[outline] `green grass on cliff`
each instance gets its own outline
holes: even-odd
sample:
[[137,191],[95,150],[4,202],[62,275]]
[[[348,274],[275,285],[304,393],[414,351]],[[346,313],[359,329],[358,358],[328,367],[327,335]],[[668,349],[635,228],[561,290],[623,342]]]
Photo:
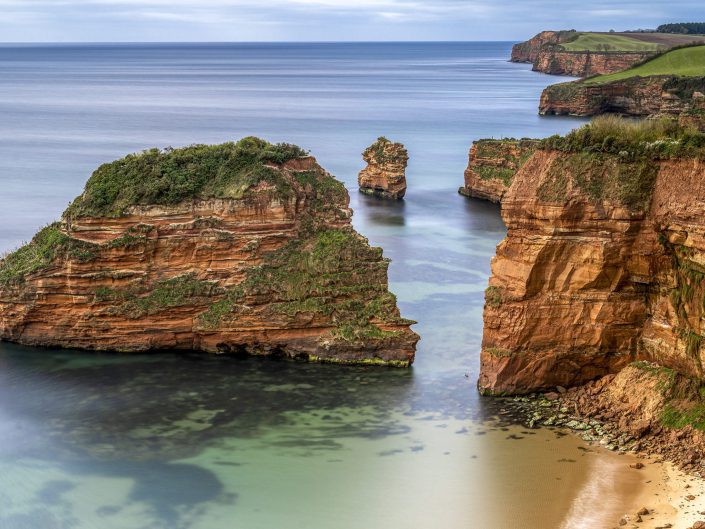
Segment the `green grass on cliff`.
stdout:
[[121,289],[115,289],[104,287],[97,289],[95,293],[95,299],[99,302],[108,302],[114,305],[116,311],[133,319],[141,318],[146,315],[154,314],[170,308],[202,302],[215,295],[222,293],[215,283],[196,279],[193,273],[158,281],[148,287]]
[[242,198],[251,187],[263,181],[274,185],[283,195],[291,191],[279,172],[267,166],[306,155],[305,151],[296,146],[282,143],[275,145],[254,137],[248,137],[237,142],[218,145],[198,145],[177,149],[152,149],[100,166],[87,182],[84,193],[71,204],[65,213],[65,217],[96,216],[120,216],[131,205],[173,205],[190,198]]
[[80,262],[90,261],[96,257],[97,245],[74,239],[70,237],[61,230],[59,223],[54,223],[45,227],[36,234],[30,242],[3,257],[0,261],[0,286],[22,282],[26,276],[50,266],[56,258],[61,257],[74,259]]
[[555,136],[542,140],[541,147],[547,150],[556,150],[565,153],[554,162],[548,178],[539,189],[539,196],[546,201],[563,201],[566,197],[569,179],[594,200],[616,199],[626,206],[640,211],[648,207],[660,160],[682,157],[705,159],[705,134],[679,126],[677,122],[669,119],[636,121],[609,115],[596,118],[591,123],[573,131],[565,136]]
[[[501,140],[489,139],[482,139],[475,142],[476,153],[478,158],[502,159],[504,162],[501,166],[478,164],[473,169],[480,179],[485,180],[491,180],[496,179],[501,180],[507,188],[511,183],[514,176],[518,171],[532,156],[536,149],[538,142],[534,140],[529,140],[525,139],[521,140],[505,139]],[[519,151],[519,155],[515,156],[511,151],[511,147],[515,148]]]
[[642,159],[658,160],[679,157],[688,157],[701,158],[705,157],[705,134],[696,130],[682,127],[674,120],[666,118],[662,119],[640,120],[628,119],[613,115],[605,115],[594,118],[589,124],[572,131],[564,136],[557,135],[541,140],[541,148],[566,152],[578,152],[614,154],[627,161],[634,161]]
[[647,42],[626,36],[600,33],[580,33],[577,39],[561,44],[564,49],[568,51],[615,52],[643,52],[658,51],[660,48],[658,44],[653,42]]
[[588,84],[602,84],[634,77],[659,76],[664,75],[682,77],[700,77],[705,76],[705,46],[692,46],[673,50],[667,52],[639,65],[621,72],[586,79],[581,83]]
[[199,318],[199,324],[205,329],[215,329],[225,320],[234,316],[241,305],[254,306],[257,299],[275,300],[267,309],[275,316],[291,318],[300,313],[320,314],[332,319],[336,326],[334,337],[354,343],[360,339],[383,338],[388,334],[372,323],[373,319],[388,323],[413,323],[398,316],[395,296],[388,291],[386,277],[388,263],[382,257],[380,248],[370,247],[365,239],[349,229],[325,229],[295,240],[266,256],[262,265],[251,270],[243,282],[229,291],[222,299],[214,303]]

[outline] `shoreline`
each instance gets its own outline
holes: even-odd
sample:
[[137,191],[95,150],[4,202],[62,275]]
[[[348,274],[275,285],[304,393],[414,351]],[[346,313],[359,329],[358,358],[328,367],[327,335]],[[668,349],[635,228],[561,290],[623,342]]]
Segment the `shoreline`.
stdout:
[[[596,468],[597,478],[584,484],[585,491],[577,496],[560,529],[604,523],[604,505],[597,504],[610,494],[617,494],[625,498],[622,504],[628,506],[623,512],[615,513],[612,527],[637,527],[647,529],[689,529],[696,522],[705,520],[705,476],[695,468],[695,463],[689,463],[688,447],[681,444],[669,446],[666,454],[657,452],[667,442],[657,434],[636,440],[628,433],[620,429],[617,421],[599,421],[589,416],[571,412],[570,408],[574,403],[567,394],[579,395],[583,386],[560,395],[555,393],[537,394],[504,398],[517,407],[527,427],[532,428],[542,427],[557,430],[582,440],[595,450],[625,457],[624,468]],[[635,491],[614,479],[615,473],[622,473],[625,478],[629,472],[639,472],[639,490]],[[596,485],[600,480],[608,480],[608,484]]]

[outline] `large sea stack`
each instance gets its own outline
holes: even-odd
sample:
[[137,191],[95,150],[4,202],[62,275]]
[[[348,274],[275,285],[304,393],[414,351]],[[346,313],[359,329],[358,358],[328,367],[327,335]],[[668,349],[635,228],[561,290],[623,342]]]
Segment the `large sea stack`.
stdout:
[[409,327],[414,322],[402,318],[387,283],[388,260],[351,227],[348,195],[344,186],[295,145],[273,145],[253,137],[237,142],[214,146],[199,145],[173,150],[150,150],[101,166],[89,180],[84,191],[66,210],[61,220],[44,228],[29,243],[0,260],[0,338],[25,344],[102,350],[141,351],[156,349],[198,350],[216,353],[271,355],[332,362],[408,366],[413,360],[417,336]]
[[368,166],[360,172],[358,178],[359,187],[361,192],[389,199],[402,199],[406,192],[406,183],[405,172],[408,160],[408,153],[402,144],[392,142],[386,138],[381,137],[363,152],[363,158]]

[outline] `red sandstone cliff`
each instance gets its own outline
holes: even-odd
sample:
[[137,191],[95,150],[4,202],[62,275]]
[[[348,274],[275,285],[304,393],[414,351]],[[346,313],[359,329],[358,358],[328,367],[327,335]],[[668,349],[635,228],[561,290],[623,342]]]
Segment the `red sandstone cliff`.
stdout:
[[459,188],[459,193],[465,196],[487,200],[497,203],[501,202],[504,195],[511,184],[513,177],[519,169],[530,157],[536,147],[536,142],[532,140],[500,140],[483,139],[474,142],[469,152],[468,165],[464,174],[464,185]]
[[652,76],[650,77],[634,77],[600,84],[582,81],[558,84],[547,87],[542,93],[539,106],[539,113],[543,115],[560,115],[591,116],[607,113],[614,113],[639,117],[659,115],[668,115],[677,116],[685,113],[696,117],[702,109],[703,99],[702,94],[705,90],[705,78],[675,78],[671,76]]
[[543,31],[533,37],[527,41],[516,44],[512,47],[511,56],[511,61],[516,62],[533,63],[537,60],[539,53],[544,45],[554,44],[558,44],[574,38],[578,33],[574,31]]
[[511,61],[516,62],[532,63],[534,71],[556,75],[567,75],[579,77],[607,74],[624,70],[643,61],[657,52],[589,51],[570,51],[561,45],[578,37],[580,32],[571,31],[543,31],[529,40],[512,46]]
[[539,72],[555,75],[562,75],[580,77],[609,74],[625,70],[653,56],[656,52],[612,52],[590,51],[569,51],[558,45],[546,45],[541,47],[533,63],[533,70]]
[[405,172],[408,160],[408,153],[402,144],[394,143],[383,137],[381,137],[363,152],[363,158],[367,165],[358,175],[359,190],[364,193],[371,194],[384,198],[393,199],[402,199],[406,192],[406,183]]
[[237,143],[211,147],[199,146],[172,151],[151,151],[102,166],[89,181],[84,192],[65,213],[62,221],[40,231],[32,242],[0,261],[0,338],[25,344],[119,351],[174,349],[227,353],[275,355],[334,362],[375,363],[405,366],[412,362],[418,337],[409,327],[411,322],[400,317],[394,296],[387,290],[387,260],[351,227],[347,190],[309,156],[250,138]]
[[539,149],[517,173],[503,200],[502,215],[509,231],[492,262],[492,275],[486,297],[479,388],[490,393],[520,393],[562,386],[576,386],[619,370],[637,359],[653,361],[681,376],[702,379],[704,347],[705,245],[705,164],[697,158],[666,160],[625,159],[616,154],[571,153]]

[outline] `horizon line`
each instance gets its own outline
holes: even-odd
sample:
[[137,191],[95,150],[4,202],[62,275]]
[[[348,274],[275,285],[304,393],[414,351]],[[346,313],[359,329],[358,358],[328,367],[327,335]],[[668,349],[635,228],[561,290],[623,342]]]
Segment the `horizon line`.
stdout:
[[5,45],[32,45],[36,44],[41,45],[47,44],[56,45],[90,44],[195,44],[382,44],[405,43],[501,43],[520,42],[515,40],[432,40],[427,40],[260,40],[244,40],[240,41],[236,40],[208,41],[192,40],[176,41],[120,41],[0,41],[0,46]]

